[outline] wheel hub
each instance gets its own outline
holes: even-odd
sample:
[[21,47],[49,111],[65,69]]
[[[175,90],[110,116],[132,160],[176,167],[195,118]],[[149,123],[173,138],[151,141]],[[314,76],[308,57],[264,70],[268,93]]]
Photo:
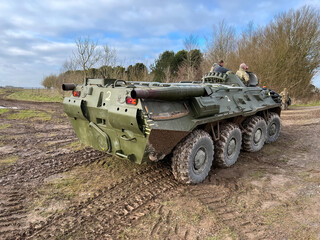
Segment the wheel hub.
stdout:
[[227,149],[227,153],[229,157],[230,156],[235,152],[236,146],[236,141],[233,137],[229,142]]
[[254,135],[254,142],[257,143],[259,142],[262,136],[262,130],[261,129],[257,129],[257,130]]
[[276,130],[277,128],[275,123],[274,123],[270,126],[269,131],[269,135],[272,136],[276,134]]
[[199,172],[201,172],[204,168],[207,156],[206,153],[205,149],[201,148],[197,151],[197,152],[194,159],[194,169]]

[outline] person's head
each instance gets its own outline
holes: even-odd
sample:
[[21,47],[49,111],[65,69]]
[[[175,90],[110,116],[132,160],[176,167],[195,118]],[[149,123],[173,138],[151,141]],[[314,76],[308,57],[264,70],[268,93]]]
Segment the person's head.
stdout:
[[215,62],[212,67],[215,68],[218,66],[217,62],[216,64]]
[[246,70],[248,69],[248,67],[245,63],[241,63],[240,66],[241,69]]
[[219,66],[223,67],[224,63],[224,61],[223,60],[219,60],[218,65],[219,63]]

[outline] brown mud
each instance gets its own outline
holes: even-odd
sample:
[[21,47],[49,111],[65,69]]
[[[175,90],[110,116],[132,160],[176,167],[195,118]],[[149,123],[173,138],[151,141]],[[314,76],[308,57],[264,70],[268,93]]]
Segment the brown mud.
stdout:
[[[261,151],[254,153],[241,152],[238,162],[232,167],[227,169],[213,168],[208,177],[202,184],[187,186],[177,183],[173,178],[168,160],[156,164],[144,165],[136,165],[125,160],[119,160],[80,144],[62,109],[62,105],[54,103],[41,103],[7,100],[0,97],[0,106],[8,107],[8,111],[0,112],[0,239],[320,239],[320,107],[292,108],[282,113],[282,130],[278,141],[272,144],[266,144]],[[30,110],[48,115],[50,119],[31,116],[15,117],[24,110]]]

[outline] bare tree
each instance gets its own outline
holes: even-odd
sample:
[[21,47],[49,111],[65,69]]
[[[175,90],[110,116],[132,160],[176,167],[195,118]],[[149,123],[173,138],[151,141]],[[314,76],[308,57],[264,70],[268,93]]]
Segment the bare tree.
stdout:
[[83,80],[82,75],[83,77],[83,73],[79,70],[77,70],[77,65],[72,57],[69,57],[63,64],[61,69],[60,72],[59,76],[58,76],[56,85],[54,87],[60,90],[61,88],[61,84],[64,83],[81,83]]
[[199,47],[199,39],[197,35],[191,34],[189,36],[185,38],[183,42],[184,44],[185,49],[188,51],[195,50],[193,49],[198,49]]
[[222,59],[227,63],[230,58],[236,47],[236,40],[235,33],[234,29],[230,26],[227,25],[224,20],[218,24],[213,26],[213,30],[212,35],[211,37],[206,39],[206,54],[207,66],[208,70],[209,68],[213,63],[218,61],[218,60]]
[[98,47],[98,43],[92,40],[91,40],[89,36],[86,37],[79,37],[75,42],[77,47],[76,51],[73,51],[73,60],[77,67],[82,68],[84,77],[87,77],[88,73],[88,70],[93,67],[102,60],[102,53],[100,49]]
[[199,43],[198,36],[191,34],[189,36],[184,39],[184,46],[187,51],[187,55],[185,60],[183,62],[178,72],[178,75],[181,76],[181,74],[185,75],[186,79],[183,79],[189,81],[194,81],[196,77],[197,68],[196,70],[197,60],[196,62],[194,58],[193,60],[193,50],[198,49],[199,47]]
[[107,78],[111,78],[111,77],[115,78],[118,76],[115,76],[114,71],[115,66],[116,68],[117,60],[117,53],[115,48],[110,48],[106,43],[103,47],[102,57],[101,58],[101,62],[102,66],[99,70],[102,76],[102,77]]
[[63,64],[60,72],[62,73],[63,72],[72,71],[76,71],[77,68],[76,65],[75,61],[71,58],[70,58],[66,60]]

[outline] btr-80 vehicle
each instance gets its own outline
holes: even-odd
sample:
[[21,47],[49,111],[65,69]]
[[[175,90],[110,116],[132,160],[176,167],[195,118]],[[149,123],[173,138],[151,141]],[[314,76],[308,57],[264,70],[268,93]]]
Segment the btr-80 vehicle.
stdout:
[[241,149],[251,152],[255,152],[261,149],[265,143],[271,143],[277,140],[280,130],[281,97],[270,89],[258,87],[257,77],[251,73],[250,85],[246,86],[235,74],[230,71],[226,73],[211,72],[205,75],[201,82],[162,83],[154,82],[127,82],[123,80],[111,79],[85,79],[83,85],[63,84],[62,89],[72,91],[72,96],[64,98],[63,106],[80,141],[94,148],[122,158],[128,159],[139,164],[146,162],[163,160],[167,155],[172,156],[172,172],[176,179],[182,183],[193,184],[202,182],[207,176],[213,163],[221,167],[231,167],[237,160]]

